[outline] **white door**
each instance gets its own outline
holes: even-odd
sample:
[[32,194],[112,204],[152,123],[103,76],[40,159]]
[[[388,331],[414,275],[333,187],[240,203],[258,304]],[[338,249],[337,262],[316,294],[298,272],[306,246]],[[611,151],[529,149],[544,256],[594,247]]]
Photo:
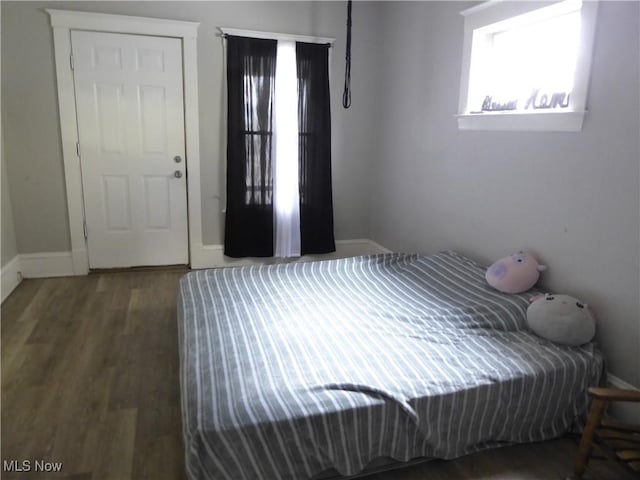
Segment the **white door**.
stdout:
[[82,178],[90,268],[105,268],[188,263],[187,207],[181,41],[171,38],[78,31],[72,31],[72,44]]

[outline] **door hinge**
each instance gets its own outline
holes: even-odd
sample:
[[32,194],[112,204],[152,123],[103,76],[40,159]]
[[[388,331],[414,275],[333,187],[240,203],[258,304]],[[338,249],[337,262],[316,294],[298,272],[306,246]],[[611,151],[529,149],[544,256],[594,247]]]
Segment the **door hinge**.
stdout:
[[80,147],[79,142],[76,142],[76,148],[77,156],[80,157]]
[[86,241],[88,238],[88,233],[86,220],[84,220],[83,223],[83,227],[84,237]]
[[70,55],[70,67],[73,72],[74,70],[74,59],[73,55]]

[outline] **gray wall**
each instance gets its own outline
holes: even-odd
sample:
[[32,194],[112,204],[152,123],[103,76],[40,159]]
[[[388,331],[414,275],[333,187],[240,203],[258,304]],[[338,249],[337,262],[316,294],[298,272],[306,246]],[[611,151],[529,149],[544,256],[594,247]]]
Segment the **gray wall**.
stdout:
[[8,177],[6,171],[6,164],[4,152],[4,138],[0,139],[0,155],[1,171],[0,170],[1,181],[1,259],[0,263],[3,267],[17,255],[17,250],[12,209],[8,185]]
[[346,112],[340,105],[343,82],[346,8],[344,2],[4,2],[2,7],[2,117],[18,247],[20,253],[70,251],[70,242],[58,115],[51,26],[44,8],[53,8],[187,20],[201,22],[198,45],[203,223],[204,244],[222,244],[222,219],[220,197],[224,198],[222,169],[225,153],[221,135],[223,71],[221,38],[215,36],[218,26],[335,37],[337,41],[332,56],[332,98],[335,231],[337,239],[364,238],[368,237],[368,193],[370,189],[370,160],[375,153],[369,140],[374,119],[372,115],[377,55],[367,46],[376,34],[376,9],[367,3],[356,3],[355,8],[352,80],[354,86],[353,107]]
[[546,287],[581,298],[594,306],[600,320],[598,338],[610,362],[609,369],[618,377],[640,386],[640,225],[640,149],[639,2],[600,2],[587,115],[582,133],[549,133],[458,131],[454,117],[457,109],[461,63],[463,18],[458,12],[470,5],[456,2],[404,3],[383,4],[381,15],[388,27],[380,55],[386,59],[381,75],[378,154],[371,193],[371,226],[373,239],[392,249],[430,253],[452,247],[487,263],[520,248],[536,252],[550,269],[542,275]]

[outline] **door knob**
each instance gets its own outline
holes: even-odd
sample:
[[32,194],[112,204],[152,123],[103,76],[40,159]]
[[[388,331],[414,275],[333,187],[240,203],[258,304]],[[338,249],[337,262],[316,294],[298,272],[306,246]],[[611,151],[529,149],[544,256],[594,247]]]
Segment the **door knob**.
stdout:
[[182,172],[178,170],[177,169],[174,173],[174,177],[177,178],[181,178],[182,176]]
[[180,155],[176,155],[175,157],[174,155],[174,159],[175,163],[179,163],[183,160],[182,159]]

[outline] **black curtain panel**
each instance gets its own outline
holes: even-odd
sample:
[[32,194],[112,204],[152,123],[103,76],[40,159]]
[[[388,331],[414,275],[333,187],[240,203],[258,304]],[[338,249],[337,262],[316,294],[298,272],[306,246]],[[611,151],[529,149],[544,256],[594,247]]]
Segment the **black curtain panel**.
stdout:
[[299,132],[299,181],[301,237],[301,254],[321,254],[335,251],[333,220],[331,169],[331,127],[328,58],[329,45],[304,43],[297,42],[296,48],[299,104],[298,114]]
[[228,129],[227,164],[227,207],[225,223],[225,255],[232,257],[263,256],[273,256],[272,145],[272,137],[277,41],[229,36],[227,40]]

